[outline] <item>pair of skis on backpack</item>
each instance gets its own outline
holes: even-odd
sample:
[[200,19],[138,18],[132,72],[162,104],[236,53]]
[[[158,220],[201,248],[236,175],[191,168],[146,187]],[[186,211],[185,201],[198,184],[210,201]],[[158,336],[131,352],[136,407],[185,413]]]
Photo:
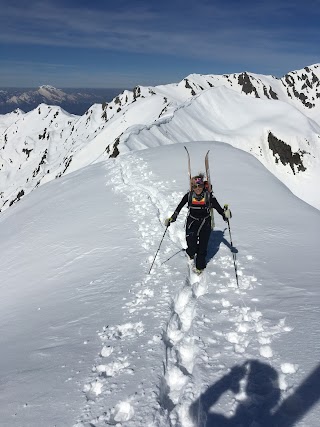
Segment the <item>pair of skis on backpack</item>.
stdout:
[[[209,158],[209,154],[210,150],[208,150],[205,156],[205,167],[206,179],[204,182],[206,191],[207,190],[210,194],[212,191],[212,186],[210,177]],[[187,153],[188,159],[188,163],[189,185],[190,191],[192,191],[192,186],[191,181],[192,183],[191,165],[191,161],[190,154],[185,145],[184,147]],[[211,227],[213,231],[215,226],[214,217],[214,211],[212,207],[210,210],[211,223]]]

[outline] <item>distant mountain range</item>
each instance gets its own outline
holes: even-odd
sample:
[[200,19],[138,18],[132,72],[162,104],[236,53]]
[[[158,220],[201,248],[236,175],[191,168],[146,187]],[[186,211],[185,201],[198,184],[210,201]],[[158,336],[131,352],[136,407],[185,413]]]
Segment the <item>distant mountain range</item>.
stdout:
[[42,103],[59,106],[65,110],[73,114],[82,115],[92,105],[96,103],[103,103],[111,100],[123,89],[60,89],[47,85],[43,85],[38,88],[0,88],[0,114],[6,114],[18,108],[26,112],[30,111]]
[[[129,151],[155,147],[161,145],[194,141],[221,141],[252,154],[260,161],[295,194],[308,203],[320,209],[319,187],[320,177],[320,63],[291,72],[280,79],[274,77],[245,72],[236,74],[212,75],[191,74],[178,83],[151,87],[137,86],[131,91],[125,90],[109,102],[95,103],[81,117],[68,113],[59,106],[41,104],[27,114],[19,109],[0,117],[0,211],[7,208],[40,185],[93,163],[116,157]],[[47,95],[53,91],[44,86],[41,92]]]

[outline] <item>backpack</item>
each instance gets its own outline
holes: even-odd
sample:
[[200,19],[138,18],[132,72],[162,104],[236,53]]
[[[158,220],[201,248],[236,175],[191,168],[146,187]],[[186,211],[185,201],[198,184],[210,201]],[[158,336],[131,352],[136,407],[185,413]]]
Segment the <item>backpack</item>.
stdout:
[[209,211],[211,207],[210,198],[211,200],[211,195],[207,189],[205,188],[204,194],[205,198],[205,204],[202,206],[194,206],[192,203],[192,197],[194,193],[193,191],[189,191],[188,198],[188,208],[197,209],[202,209],[206,208]]

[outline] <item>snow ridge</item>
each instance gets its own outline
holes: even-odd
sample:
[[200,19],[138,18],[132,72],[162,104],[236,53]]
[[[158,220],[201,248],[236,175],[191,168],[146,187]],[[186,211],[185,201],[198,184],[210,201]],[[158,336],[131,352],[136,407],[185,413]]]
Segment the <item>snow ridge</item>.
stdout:
[[[257,406],[247,388],[250,375],[265,368],[262,362],[256,361],[257,357],[280,364],[282,373],[279,382],[270,389],[269,378],[265,379],[268,392],[279,397],[287,391],[286,376],[294,374],[299,367],[288,362],[281,362],[272,348],[272,342],[291,330],[282,319],[271,324],[256,307],[259,301],[251,298],[250,291],[260,285],[255,277],[248,273],[253,257],[249,254],[238,263],[240,286],[238,290],[234,274],[230,245],[224,238],[225,245],[214,258],[209,261],[206,271],[200,276],[194,275],[191,264],[181,252],[176,261],[177,267],[173,267],[157,259],[154,270],[140,282],[133,283],[123,306],[126,322],[118,325],[106,325],[98,333],[101,344],[97,358],[93,365],[92,374],[83,389],[87,401],[82,414],[75,427],[89,426],[99,427],[106,424],[133,427],[144,425],[152,427],[182,427],[205,426],[209,415],[206,406],[206,389],[212,380],[226,374],[232,379],[230,389],[234,393],[229,408],[230,417],[235,416],[237,409],[243,405],[253,409]],[[115,161],[108,173],[113,178],[106,181],[107,186],[112,185],[115,192],[129,199],[131,207],[130,212],[149,263],[140,263],[147,272],[163,229],[162,223],[170,207],[163,194],[170,183],[158,179],[137,154]],[[169,240],[165,256],[180,248],[184,243],[183,217],[168,229]],[[133,361],[138,338],[141,343],[140,365]],[[143,360],[152,358],[153,372],[144,372]],[[212,305],[211,317],[202,316],[201,305]],[[231,366],[235,357],[245,362],[238,366]],[[119,392],[123,397],[123,390],[127,390],[127,399],[116,400]],[[222,355],[216,348],[223,349],[225,363],[218,362]],[[139,386],[129,391],[136,376]],[[181,275],[179,269],[185,263],[185,276]],[[170,298],[169,289],[175,289],[174,298]],[[206,374],[214,371],[213,377],[208,379]],[[117,389],[111,382],[117,377]],[[164,316],[164,309],[167,313],[167,321]],[[110,406],[111,397],[114,404]]]

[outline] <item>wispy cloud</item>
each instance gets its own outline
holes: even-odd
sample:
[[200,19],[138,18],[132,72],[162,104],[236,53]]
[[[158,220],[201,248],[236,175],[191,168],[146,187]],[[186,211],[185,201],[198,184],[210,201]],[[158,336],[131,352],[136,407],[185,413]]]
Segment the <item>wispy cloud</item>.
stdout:
[[[153,84],[169,79],[177,80],[174,76],[184,77],[181,63],[188,64],[185,75],[191,72],[223,73],[227,72],[250,71],[268,73],[278,75],[319,61],[319,50],[317,41],[319,36],[318,23],[320,19],[320,0],[308,0],[308,8],[300,1],[270,0],[266,2],[230,0],[226,2],[221,0],[200,0],[196,2],[189,0],[163,0],[159,2],[144,0],[127,0],[86,2],[82,0],[54,0],[31,1],[27,4],[21,0],[11,0],[10,4],[5,0],[0,0],[0,43],[7,49],[7,65],[4,69],[4,57],[0,58],[0,82],[10,65],[17,72],[22,68],[11,61],[29,57],[34,66],[24,68],[39,76],[41,70],[43,78],[52,78],[62,70],[62,66],[69,64],[70,68],[63,71],[66,79],[73,74],[79,78],[103,81],[103,67],[110,76],[120,82],[137,73],[141,84]],[[162,57],[162,67],[152,67],[151,62],[159,63]],[[119,62],[117,70],[115,64],[109,61],[112,56]],[[142,61],[139,66],[137,57]],[[128,67],[127,73],[122,72]]]
[[[240,48],[244,53],[250,46],[265,50],[274,49],[278,51],[292,47],[297,41],[301,46],[305,38],[315,38],[318,34],[318,27],[306,26],[303,36],[297,36],[297,28],[284,19],[297,11],[295,2],[286,6],[275,3],[270,4],[250,2],[250,7],[226,7],[224,3],[218,1],[213,4],[203,1],[195,3],[185,2],[183,10],[160,9],[155,10],[138,2],[138,6],[132,7],[132,3],[121,10],[106,8],[102,10],[60,5],[55,2],[44,1],[40,2],[32,2],[22,11],[17,2],[5,8],[0,17],[0,36],[2,43],[81,48],[92,48],[126,52],[154,53],[155,52],[187,56],[205,57],[213,52],[218,55],[231,45],[235,46],[235,52]],[[274,24],[282,20],[281,27]],[[319,9],[312,13],[319,14]]]
[[44,84],[50,84],[56,87],[90,87],[94,88],[103,87],[127,88],[129,89],[139,84],[146,85],[154,85],[160,82],[168,83],[173,81],[174,75],[164,76],[154,73],[143,73],[140,71],[112,70],[91,68],[88,72],[88,69],[80,68],[74,65],[68,65],[61,63],[53,63],[26,61],[0,61],[0,87],[35,87]]

